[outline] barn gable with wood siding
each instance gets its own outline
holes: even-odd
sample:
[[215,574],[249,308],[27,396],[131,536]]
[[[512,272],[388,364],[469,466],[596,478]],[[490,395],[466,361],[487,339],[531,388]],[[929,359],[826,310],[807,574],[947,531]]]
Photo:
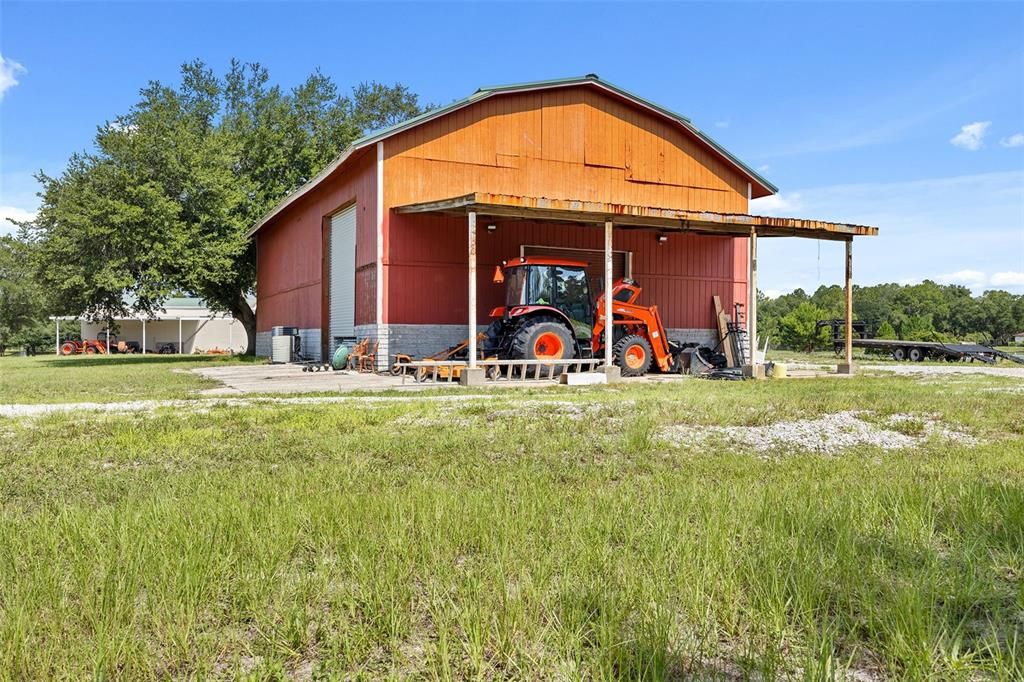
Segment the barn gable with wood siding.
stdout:
[[[502,304],[502,287],[490,283],[491,272],[502,260],[532,253],[564,254],[602,267],[603,234],[589,218],[576,219],[573,208],[599,206],[598,211],[617,212],[614,245],[618,274],[630,275],[644,287],[642,302],[658,305],[671,337],[715,345],[717,333],[711,298],[719,295],[727,308],[748,302],[748,240],[742,230],[681,229],[688,221],[645,216],[681,215],[747,217],[749,199],[772,194],[775,188],[683,118],[590,75],[584,78],[482,89],[466,99],[358,141],[312,181],[291,195],[259,222],[251,232],[257,242],[257,353],[269,355],[271,327],[280,325],[300,327],[306,352],[329,354],[340,336],[379,339],[381,365],[396,351],[418,355],[436,351],[467,337],[467,238],[465,216],[428,208],[469,194],[523,210],[498,208],[482,213],[477,248],[477,321],[486,326],[490,309]],[[535,211],[540,205],[564,207],[566,219]]]

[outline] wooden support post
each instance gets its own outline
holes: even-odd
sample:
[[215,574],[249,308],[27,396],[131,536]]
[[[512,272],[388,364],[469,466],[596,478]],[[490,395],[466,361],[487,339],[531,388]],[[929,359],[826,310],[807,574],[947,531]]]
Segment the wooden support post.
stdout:
[[106,354],[111,354],[110,339],[110,334],[109,323],[106,328]]
[[756,365],[755,354],[757,346],[757,310],[758,306],[757,299],[757,233],[756,228],[751,228],[750,238],[749,271],[749,299],[747,320],[748,324],[748,343],[750,350],[749,364]]
[[477,356],[477,269],[476,212],[472,211],[468,213],[468,334],[469,344],[468,348],[469,354],[468,367],[471,369],[476,368]]
[[178,320],[178,347],[177,351],[179,355],[183,353],[183,345],[182,324],[182,320],[179,315]]
[[613,366],[613,355],[612,351],[614,335],[613,330],[613,300],[612,296],[613,280],[613,256],[612,252],[613,242],[613,225],[612,221],[606,221],[604,235],[604,295],[605,339],[605,366]]
[[61,345],[60,336],[60,319],[55,320],[56,324],[56,355],[60,356],[60,349]]
[[845,242],[845,308],[844,363],[839,365],[837,373],[846,374],[853,374],[854,370],[852,358],[853,325],[854,316],[853,311],[853,262],[852,249],[853,241],[852,237]]
[[141,319],[142,327],[142,338],[141,351],[142,355],[146,355],[146,319]]

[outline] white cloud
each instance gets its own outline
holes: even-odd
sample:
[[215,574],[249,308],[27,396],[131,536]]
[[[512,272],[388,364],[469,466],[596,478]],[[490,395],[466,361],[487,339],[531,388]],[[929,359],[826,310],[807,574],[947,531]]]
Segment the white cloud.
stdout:
[[1010,148],[1024,146],[1024,133],[1017,133],[1001,140],[1000,141],[1000,145],[1004,147]]
[[0,206],[0,235],[5,234],[12,233],[18,229],[11,221],[13,220],[20,221],[33,220],[37,213],[25,209],[13,206]]
[[714,127],[723,129],[727,128],[731,125],[729,120],[719,120],[714,123]]
[[993,286],[1004,287],[1024,287],[1024,272],[1006,271],[1008,272],[999,272],[992,275],[990,282]]
[[791,217],[792,215],[801,210],[802,204],[801,193],[791,193],[789,194],[777,194],[755,199],[750,202],[750,212],[755,215],[778,216],[786,215]]
[[973,289],[983,286],[987,280],[986,273],[976,270],[966,269],[955,272],[938,276],[933,279],[940,284],[954,284],[966,286]]
[[26,72],[25,67],[13,60],[5,58],[0,54],[0,100],[2,100],[5,92],[18,84],[17,76]]
[[975,151],[979,149],[983,146],[983,139],[992,122],[988,121],[980,121],[967,124],[962,127],[959,133],[950,139],[950,143],[958,147],[971,151]]
[[[1011,288],[1014,280],[1007,276],[994,277],[993,273],[1023,272],[1024,264],[1024,171],[1009,171],[888,183],[884,182],[796,188],[795,194],[783,194],[783,212],[800,217],[880,227],[880,235],[854,241],[854,281],[863,285],[904,281],[911,283],[967,271],[984,272],[987,277],[971,290],[978,294],[986,288],[1000,288],[1024,293],[1024,287]],[[820,284],[843,283],[843,244],[799,239],[763,239],[759,246],[759,281],[764,289],[772,288],[788,291],[795,285],[812,292]],[[751,213],[762,213],[760,200],[751,201]]]
[[107,122],[105,127],[107,131],[119,133],[131,134],[137,131],[138,127],[137,124],[131,123],[126,123],[121,119],[117,119]]
[[767,172],[771,170],[771,166],[768,164],[764,164],[760,166],[758,166],[756,170],[761,173],[763,173]]

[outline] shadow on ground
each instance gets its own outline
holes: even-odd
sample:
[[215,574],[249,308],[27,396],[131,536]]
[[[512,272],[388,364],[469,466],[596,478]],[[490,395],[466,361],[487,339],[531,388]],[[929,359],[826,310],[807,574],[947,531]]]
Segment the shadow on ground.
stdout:
[[257,358],[253,356],[189,355],[132,354],[130,355],[115,355],[69,356],[42,358],[35,356],[35,362],[46,367],[61,368],[82,368],[94,363],[96,366],[163,365],[201,364],[205,365],[224,364],[259,364],[267,362],[265,358]]

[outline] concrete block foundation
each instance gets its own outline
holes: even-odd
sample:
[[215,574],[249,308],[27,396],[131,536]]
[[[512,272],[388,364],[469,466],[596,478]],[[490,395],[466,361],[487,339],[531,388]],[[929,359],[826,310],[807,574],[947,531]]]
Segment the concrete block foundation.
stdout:
[[[366,338],[379,342],[377,356],[377,370],[386,372],[392,364],[394,355],[398,353],[409,355],[416,359],[437,353],[462,342],[467,338],[467,325],[383,324],[356,325],[354,335],[359,340]],[[684,329],[666,329],[669,338],[678,343],[694,343],[715,348],[718,342],[716,329]],[[320,360],[321,328],[300,329],[302,352],[316,360]],[[262,357],[271,357],[271,332],[258,332],[256,336],[256,355]],[[335,344],[333,339],[328,339],[329,359],[333,354]],[[479,325],[478,333],[486,329],[487,325]]]

